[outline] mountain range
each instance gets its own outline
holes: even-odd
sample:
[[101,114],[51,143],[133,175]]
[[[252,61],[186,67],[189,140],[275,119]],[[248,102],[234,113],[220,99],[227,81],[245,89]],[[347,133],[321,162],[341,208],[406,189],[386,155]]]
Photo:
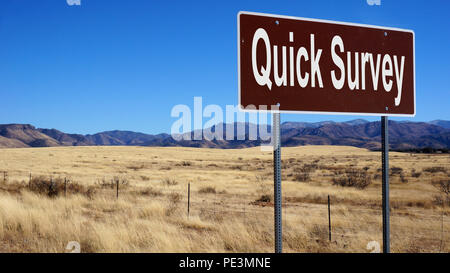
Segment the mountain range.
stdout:
[[[225,138],[227,130],[235,129],[231,132],[234,140],[186,140],[176,141],[171,135],[163,133],[154,135],[129,131],[109,131],[86,135],[65,133],[55,129],[47,129],[37,128],[28,124],[8,124],[0,125],[0,148],[50,147],[57,146],[123,145],[144,146],[173,146],[219,148],[241,148],[259,146],[263,142],[258,133],[257,140],[249,140],[249,135],[252,130],[258,131],[257,125],[250,123],[235,123],[233,124],[218,124],[209,129],[214,132],[222,127],[223,139]],[[319,122],[284,122],[281,126],[282,146],[319,145],[343,145],[359,147],[375,150],[380,149],[381,129],[381,122],[371,122],[361,119],[344,122],[325,121]],[[440,149],[450,149],[450,121],[438,120],[429,122],[389,121],[389,142],[392,150],[404,150],[429,148]],[[245,134],[237,135],[239,126],[245,127]],[[191,138],[202,131],[185,133]],[[267,129],[270,133],[270,125]]]

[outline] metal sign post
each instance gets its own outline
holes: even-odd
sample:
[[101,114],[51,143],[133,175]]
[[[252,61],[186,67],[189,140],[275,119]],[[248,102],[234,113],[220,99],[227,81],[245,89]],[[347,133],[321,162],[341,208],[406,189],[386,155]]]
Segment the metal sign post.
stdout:
[[383,228],[383,253],[390,253],[390,223],[389,219],[390,215],[389,199],[389,153],[388,130],[388,116],[381,116],[381,131],[382,153],[382,206]]
[[278,112],[273,113],[272,121],[273,123],[272,130],[274,150],[274,203],[275,243],[275,253],[282,253],[282,208],[281,201],[282,203],[281,184],[281,140],[280,117],[280,113]]

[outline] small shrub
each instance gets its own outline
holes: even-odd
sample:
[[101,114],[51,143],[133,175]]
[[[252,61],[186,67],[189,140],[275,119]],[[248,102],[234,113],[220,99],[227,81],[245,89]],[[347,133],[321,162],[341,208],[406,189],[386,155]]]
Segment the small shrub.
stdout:
[[450,194],[450,180],[448,179],[444,180],[433,181],[432,183],[441,193],[446,195],[449,196]]
[[302,182],[306,182],[310,180],[310,173],[308,172],[303,172],[305,173],[300,173],[296,174],[294,178],[296,180],[294,181]]
[[94,187],[87,187],[78,183],[68,180],[66,186],[64,178],[55,178],[55,179],[43,176],[38,176],[32,178],[28,185],[28,190],[35,193],[49,196],[50,197],[55,197],[60,195],[64,195],[65,187],[68,194],[82,194],[90,198],[92,198],[95,193]]
[[319,167],[319,165],[315,163],[311,163],[313,164],[305,164],[301,167],[295,168],[294,171],[296,174],[294,176],[295,181],[301,182],[305,182],[310,180],[310,173],[318,169]]
[[400,175],[400,181],[403,183],[407,183],[408,181],[404,175],[403,174],[402,172]]
[[109,180],[108,180],[104,178],[96,183],[96,185],[100,188],[109,188],[114,189],[117,187],[117,183],[119,183],[119,187],[127,187],[129,184],[128,180],[125,178],[123,178],[116,176]]
[[432,184],[437,188],[440,193],[439,195],[435,195],[433,198],[433,202],[435,205],[442,206],[450,206],[450,179],[445,179],[443,180],[433,181]]
[[411,177],[417,178],[421,176],[422,173],[420,172],[416,172],[415,169],[412,169],[411,172]]
[[178,182],[174,179],[169,178],[165,178],[163,181],[163,184],[167,186],[173,186],[178,184]]
[[181,165],[184,166],[190,166],[193,164],[189,161],[182,161]]
[[169,201],[174,204],[178,204],[181,200],[182,199],[182,195],[179,193],[172,193],[170,194],[169,195]]
[[229,168],[234,170],[238,170],[242,171],[243,170],[243,166],[241,165],[233,165]]
[[62,187],[62,191],[64,191],[64,187],[63,182],[61,184],[61,179],[54,179],[42,176],[38,176],[31,179],[29,183],[29,190],[36,193],[46,195],[50,197],[52,197],[57,196],[60,192]]
[[5,184],[8,180],[8,172],[7,171],[3,171],[2,174],[2,179]]
[[328,238],[328,227],[316,224],[314,224],[309,230],[308,232],[310,237],[313,237],[318,239],[321,241],[326,241]]
[[433,204],[439,206],[443,206],[447,203],[443,195],[440,195],[438,194],[433,196],[433,201],[432,199]]
[[356,169],[346,169],[344,173],[345,174],[339,175],[337,176],[332,179],[333,184],[345,187],[354,187],[359,189],[363,189],[367,187],[371,183],[371,179],[370,175],[368,175],[367,171]]
[[202,187],[199,191],[199,193],[205,193],[203,194],[213,193],[215,194],[216,193],[216,189],[213,187],[209,186],[207,187]]
[[144,168],[145,166],[142,164],[138,165],[133,165],[127,166],[127,168],[132,170],[137,171]]
[[391,168],[390,169],[390,174],[391,176],[396,175],[400,175],[403,171],[403,169],[399,167],[393,167]]
[[92,199],[96,193],[96,191],[94,187],[90,186],[91,187],[88,187],[86,191],[85,190],[84,195],[90,199]]
[[313,164],[304,164],[303,167],[300,167],[299,170],[303,172],[311,172],[317,170],[319,167],[319,165],[315,163],[311,163]]
[[147,176],[142,175],[141,178],[143,181],[148,181],[151,179]]
[[423,171],[431,173],[435,173],[440,172],[446,173],[446,169],[443,167],[436,166],[432,167],[424,168]]
[[111,188],[113,189],[117,186],[113,183],[115,182],[111,179],[112,180],[108,180],[104,178],[103,179],[96,182],[96,185],[100,188]]
[[169,203],[169,205],[166,210],[166,216],[170,216],[171,215],[177,210],[179,202],[180,202],[182,198],[181,194],[177,193],[172,193],[168,195]]
[[141,195],[148,196],[153,196],[153,197],[157,196],[161,196],[163,195],[161,191],[159,190],[153,189],[152,187],[148,187],[144,189],[143,189],[139,192]]
[[266,194],[262,195],[258,200],[257,198],[256,202],[263,202],[267,203],[271,202],[271,195]]

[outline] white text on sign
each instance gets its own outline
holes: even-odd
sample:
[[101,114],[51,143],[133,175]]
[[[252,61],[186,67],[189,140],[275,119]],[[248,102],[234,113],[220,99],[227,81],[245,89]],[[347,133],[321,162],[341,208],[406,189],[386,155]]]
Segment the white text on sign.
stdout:
[[[281,74],[279,68],[280,45],[271,45],[270,39],[264,28],[258,28],[253,35],[252,48],[252,64],[253,74],[256,81],[260,86],[266,86],[271,91],[273,83],[277,86],[293,86],[298,85],[303,88],[309,85],[312,87],[324,88],[324,84],[320,67],[320,60],[322,56],[323,50],[315,47],[315,34],[310,34],[309,41],[309,50],[302,46],[295,50],[293,46],[281,46]],[[369,89],[375,91],[379,88],[378,83],[381,76],[382,86],[385,92],[390,92],[394,84],[396,85],[398,92],[394,100],[395,106],[399,106],[401,102],[405,60],[405,56],[401,56],[385,54],[376,54],[368,52],[357,52],[345,51],[344,41],[339,35],[335,35],[330,42],[330,53],[332,60],[336,67],[330,71],[332,86],[337,90],[341,90],[346,84],[350,90],[364,90]],[[264,42],[266,59],[266,63],[258,66],[257,59],[258,54],[264,54],[257,51],[259,42]],[[366,84],[366,71],[370,72],[372,85]],[[288,42],[292,44],[294,41],[294,32],[289,32]],[[346,64],[338,53],[343,53],[346,52]],[[309,72],[304,71],[304,67],[309,67]],[[273,75],[271,75],[273,69]]]

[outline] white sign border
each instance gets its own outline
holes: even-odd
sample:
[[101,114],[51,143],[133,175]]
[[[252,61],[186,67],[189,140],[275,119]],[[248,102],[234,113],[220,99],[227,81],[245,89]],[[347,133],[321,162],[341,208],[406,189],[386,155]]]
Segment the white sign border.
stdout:
[[[310,114],[333,115],[346,115],[369,116],[387,116],[410,117],[414,117],[416,114],[416,79],[415,46],[415,33],[413,30],[379,26],[355,23],[341,22],[337,21],[299,17],[280,15],[243,11],[239,11],[237,15],[237,35],[238,65],[238,101],[239,109],[244,112],[274,112],[294,114]],[[262,16],[276,18],[306,21],[324,23],[328,23],[342,25],[370,28],[406,32],[412,33],[413,37],[413,64],[414,68],[413,74],[414,82],[413,86],[414,108],[414,113],[412,114],[379,113],[367,113],[345,112],[308,111],[280,110],[274,111],[270,110],[244,109],[241,103],[241,78],[240,47],[240,16],[242,14]]]

